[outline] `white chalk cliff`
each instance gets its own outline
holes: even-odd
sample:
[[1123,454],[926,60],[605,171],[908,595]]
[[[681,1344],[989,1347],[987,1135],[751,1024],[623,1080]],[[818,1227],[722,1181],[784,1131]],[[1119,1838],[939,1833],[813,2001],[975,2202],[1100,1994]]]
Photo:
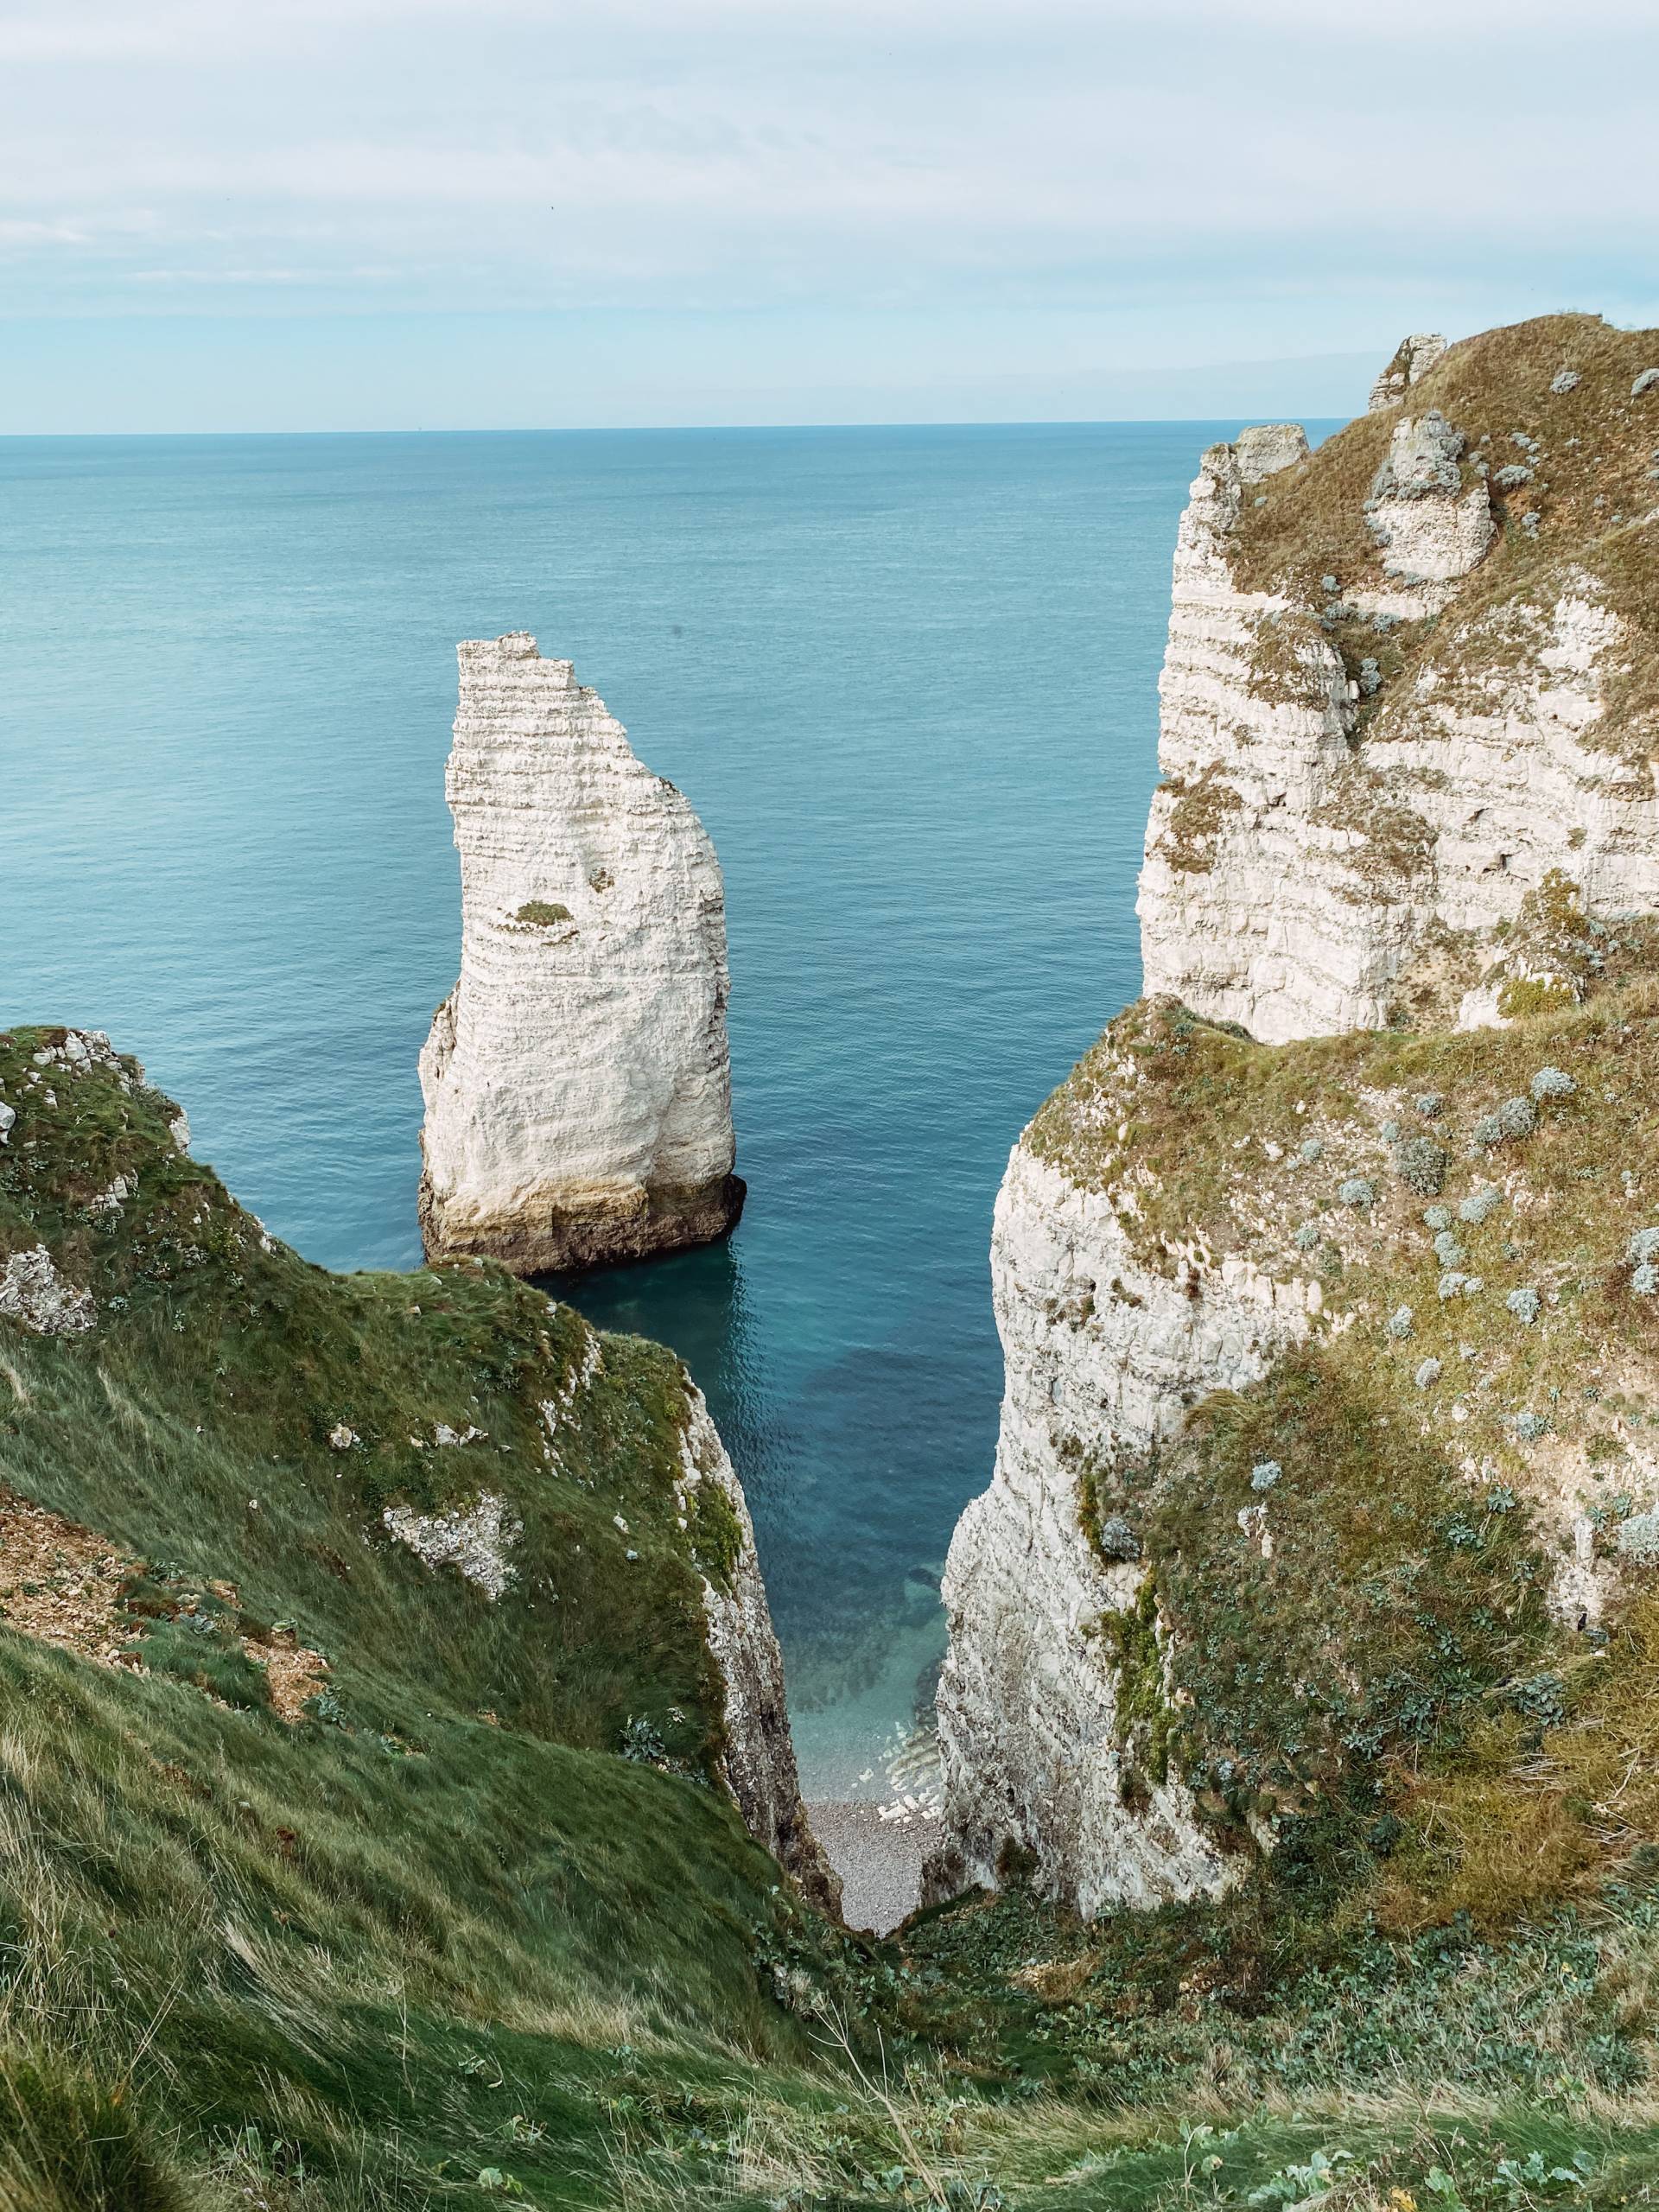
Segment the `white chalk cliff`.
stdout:
[[[1569,872],[1592,912],[1659,904],[1659,805],[1647,764],[1656,734],[1618,707],[1632,665],[1648,652],[1630,578],[1633,557],[1647,558],[1659,489],[1639,464],[1659,434],[1659,406],[1630,390],[1630,344],[1589,318],[1561,318],[1560,353],[1586,366],[1541,371],[1524,408],[1483,356],[1504,333],[1438,354],[1375,412],[1311,457],[1298,431],[1254,431],[1205,452],[1177,539],[1168,644],[1160,684],[1160,785],[1150,812],[1139,903],[1147,993],[1167,993],[1267,1042],[1382,1025],[1425,964],[1459,960],[1470,993],[1495,959],[1494,943],[1553,868]],[[1500,535],[1509,541],[1498,574],[1487,574]]]
[[531,636],[520,633],[460,645],[461,696],[446,782],[461,867],[462,939],[460,981],[435,1015],[419,1070],[425,1102],[420,1216],[428,1257],[489,1256],[522,1274],[629,1259],[716,1239],[735,1223],[745,1192],[734,1169],[726,1010],[728,991],[722,880],[712,844],[685,798],[634,757],[623,728],[565,661],[542,659]]
[[[1402,345],[1362,418],[1315,454],[1296,426],[1260,428],[1205,453],[1179,531],[1161,702],[1160,766],[1140,888],[1146,988],[1269,1044],[1385,1025],[1406,1000],[1451,1020],[1500,1020],[1506,982],[1537,983],[1571,1002],[1587,984],[1583,917],[1659,908],[1659,658],[1649,590],[1659,499],[1659,385],[1641,385],[1643,337],[1571,316],[1452,347],[1421,337]],[[1136,1067],[1124,1058],[1102,1140],[1122,1152],[1109,1177],[1078,1173],[1027,1129],[1014,1147],[995,1209],[991,1270],[1007,1382],[993,1481],[958,1522],[943,1582],[950,1640],[938,1700],[945,1808],[928,1892],[938,1897],[1015,1866],[1081,1910],[1224,1891],[1244,1871],[1235,1834],[1224,1850],[1173,1765],[1150,1786],[1133,1762],[1110,1624],[1128,1618],[1149,1585],[1133,1535],[1090,1529],[1085,1469],[1122,1463],[1180,1433],[1188,1409],[1212,1391],[1243,1389],[1322,1326],[1322,1285],[1282,1248],[1264,1264],[1177,1236],[1147,1261],[1135,1156]],[[1571,913],[1575,964],[1555,959],[1540,911]]]
[[1088,1916],[1109,1904],[1146,1904],[1231,1887],[1247,1862],[1224,1855],[1196,1817],[1190,1791],[1173,1772],[1136,1805],[1125,1788],[1130,1762],[1120,1718],[1117,1669],[1096,1630],[1103,1615],[1132,1608],[1144,1578],[1137,1556],[1103,1558],[1083,1531],[1078,1469],[1175,1435],[1195,1392],[1252,1382],[1319,1309],[1319,1285],[1272,1281],[1236,1261],[1213,1267],[1201,1252],[1185,1256],[1175,1276],[1152,1271],[1135,1256],[1109,1192],[1082,1187],[1021,1144],[1015,1146],[996,1205],[992,1247],[993,1294],[1007,1371],[994,1481],[964,1511],[953,1537],[942,1588],[952,1633],[937,1701],[945,1786],[944,1847],[928,1878],[931,1896],[995,1884],[1008,1845],[1032,1856],[1040,1886]]

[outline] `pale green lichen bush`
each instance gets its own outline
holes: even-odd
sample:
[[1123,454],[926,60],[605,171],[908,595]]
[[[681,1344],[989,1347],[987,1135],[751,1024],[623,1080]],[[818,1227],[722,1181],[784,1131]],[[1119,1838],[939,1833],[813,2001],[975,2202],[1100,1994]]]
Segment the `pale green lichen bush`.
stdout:
[[1620,1555],[1637,1565],[1645,1567],[1659,1566],[1659,1509],[1651,1509],[1632,1516],[1619,1523],[1615,1535],[1616,1547]]
[[1495,1112],[1479,1118],[1472,1133],[1476,1145],[1489,1148],[1529,1136],[1537,1125],[1537,1110],[1531,1098],[1522,1094],[1503,1102]]
[[1421,1134],[1397,1144],[1392,1158],[1395,1171],[1412,1189],[1426,1197],[1436,1197],[1443,1188],[1451,1158],[1448,1149],[1432,1137]]

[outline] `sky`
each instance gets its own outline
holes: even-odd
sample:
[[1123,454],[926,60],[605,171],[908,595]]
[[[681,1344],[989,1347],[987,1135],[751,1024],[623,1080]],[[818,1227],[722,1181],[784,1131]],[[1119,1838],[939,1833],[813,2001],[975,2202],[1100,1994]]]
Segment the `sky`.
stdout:
[[0,0],[0,432],[356,429],[1348,415],[1407,330],[1469,331],[1563,307],[1591,308],[1624,325],[1659,323],[1659,0]]

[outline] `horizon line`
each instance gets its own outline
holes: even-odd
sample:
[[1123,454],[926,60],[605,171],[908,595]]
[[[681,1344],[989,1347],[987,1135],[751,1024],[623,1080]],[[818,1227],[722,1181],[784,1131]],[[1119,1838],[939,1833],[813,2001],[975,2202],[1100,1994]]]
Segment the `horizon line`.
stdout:
[[435,436],[461,437],[774,435],[842,431],[1055,430],[1116,428],[1175,428],[1194,423],[1241,423],[1255,428],[1272,420],[1312,423],[1346,423],[1353,416],[1307,414],[1250,417],[1235,410],[1155,416],[913,419],[873,422],[807,422],[784,423],[596,424],[478,426],[456,425],[291,429],[248,427],[237,429],[192,430],[0,430],[0,444],[151,439],[201,442],[245,438],[360,438]]

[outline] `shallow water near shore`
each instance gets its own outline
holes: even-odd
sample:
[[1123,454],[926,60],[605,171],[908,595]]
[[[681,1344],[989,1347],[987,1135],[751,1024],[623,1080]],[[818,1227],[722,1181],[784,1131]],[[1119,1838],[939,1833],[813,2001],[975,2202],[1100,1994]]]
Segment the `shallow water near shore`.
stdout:
[[1234,424],[0,442],[2,1020],[60,1020],[105,1028],[188,1108],[197,1150],[275,1232],[333,1268],[416,1265],[419,1046],[458,957],[458,879],[442,790],[460,639],[526,627],[602,694],[645,760],[685,791],[716,842],[728,883],[735,1110],[748,1208],[728,1245],[559,1285],[594,1321],[669,1341],[704,1389],[752,1499],[810,1795],[856,1799],[885,1787],[883,1755],[927,1698],[943,1638],[937,1582],[957,1512],[989,1478],[1001,1377],[986,1270],[992,1203],[1008,1147],[1027,1116],[1140,982],[1133,886],[1155,764],[1156,698],[1175,523],[1203,445]]

